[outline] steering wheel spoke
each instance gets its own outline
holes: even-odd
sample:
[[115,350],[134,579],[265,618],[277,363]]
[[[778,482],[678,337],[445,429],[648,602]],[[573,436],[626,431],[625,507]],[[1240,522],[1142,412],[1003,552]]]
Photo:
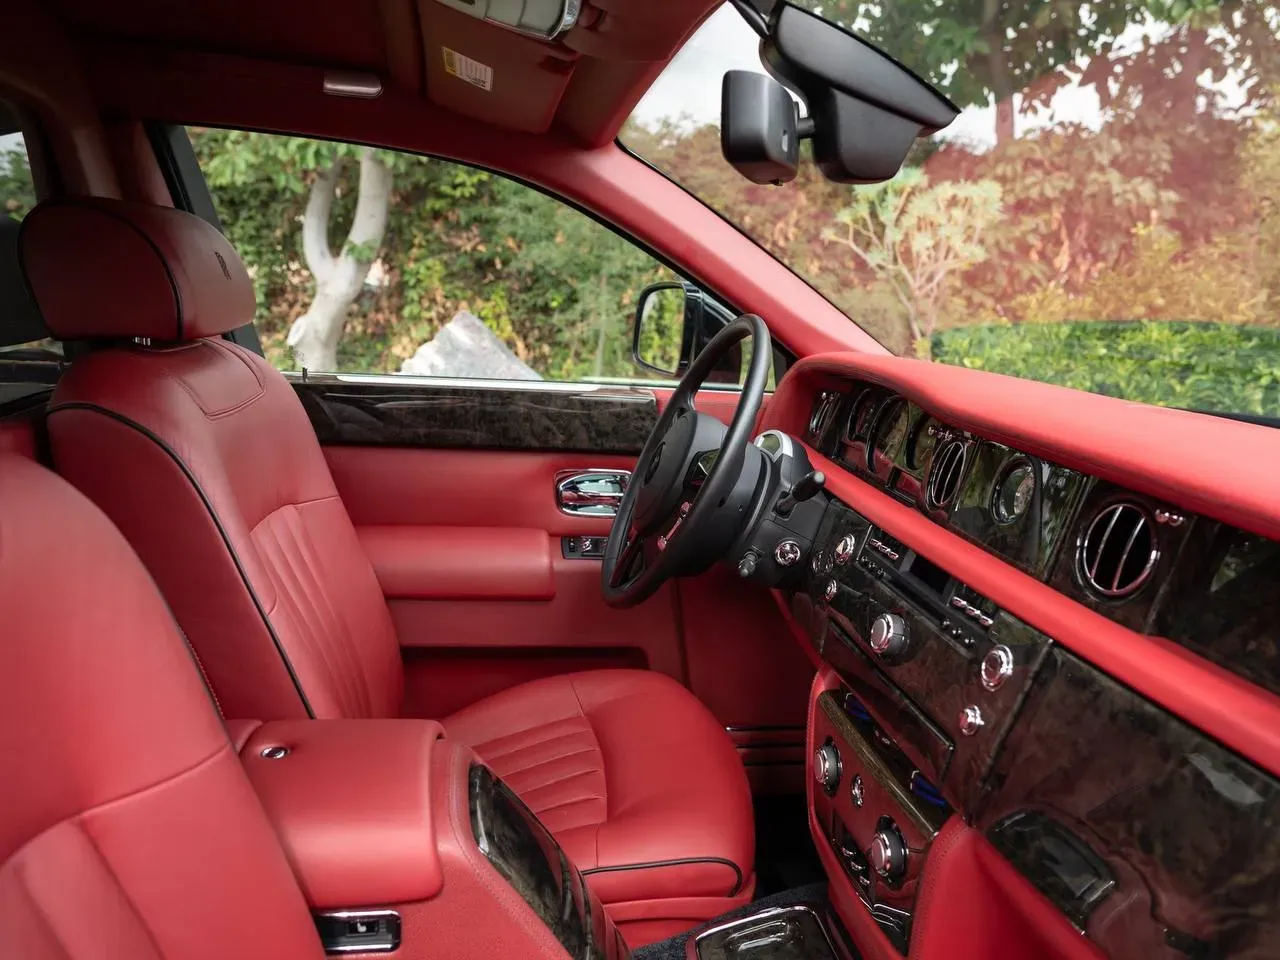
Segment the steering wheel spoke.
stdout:
[[[610,576],[610,584],[615,588],[620,588],[639,577],[647,563],[644,550],[645,538],[639,535],[633,528],[629,533]],[[635,570],[636,565],[640,565],[640,571]]]
[[[693,361],[669,400],[636,463],[633,480],[623,494],[601,565],[604,600],[614,607],[629,607],[651,596],[668,579],[705,569],[727,527],[724,521],[717,526],[713,518],[724,505],[742,474],[744,459],[768,378],[771,350],[768,329],[758,316],[746,314],[721,329]],[[745,339],[751,340],[751,362],[732,421],[727,425],[696,410],[694,397],[721,359]],[[691,483],[695,460],[713,448],[718,454],[701,465],[702,475],[698,484]]]

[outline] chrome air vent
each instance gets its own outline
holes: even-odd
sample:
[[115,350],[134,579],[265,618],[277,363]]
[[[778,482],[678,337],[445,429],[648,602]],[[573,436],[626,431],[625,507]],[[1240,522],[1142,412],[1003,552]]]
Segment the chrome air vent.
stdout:
[[1142,587],[1150,577],[1159,558],[1159,545],[1155,526],[1149,513],[1144,507],[1132,501],[1122,500],[1105,506],[1095,514],[1078,540],[1076,558],[1078,574],[1087,587],[1101,596],[1118,599],[1130,596]]
[[926,500],[929,508],[938,510],[945,509],[954,499],[959,489],[967,457],[967,442],[961,439],[951,439],[939,447],[933,458],[926,490]]
[[836,409],[840,395],[834,391],[825,391],[819,395],[815,402],[808,426],[809,434],[814,438],[820,438],[830,421]]

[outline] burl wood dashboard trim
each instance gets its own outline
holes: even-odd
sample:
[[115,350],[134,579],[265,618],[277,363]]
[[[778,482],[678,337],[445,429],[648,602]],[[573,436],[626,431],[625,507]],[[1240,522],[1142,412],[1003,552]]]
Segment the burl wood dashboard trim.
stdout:
[[[902,393],[934,415],[980,434],[1270,537],[1280,538],[1280,499],[1274,479],[1280,469],[1280,432],[1257,426],[1141,405],[974,371],[902,359],[840,354],[808,358],[795,365],[781,383],[762,426],[803,436],[815,391],[841,385],[843,379],[866,378]],[[812,467],[825,472],[829,492],[1002,607],[1135,690],[1273,774],[1280,775],[1280,698],[1164,639],[1146,636],[1116,624],[928,519],[924,515],[847,472],[842,466],[806,446]],[[1212,442],[1212,448],[1249,449],[1249,462],[1230,475],[1191,462]]]

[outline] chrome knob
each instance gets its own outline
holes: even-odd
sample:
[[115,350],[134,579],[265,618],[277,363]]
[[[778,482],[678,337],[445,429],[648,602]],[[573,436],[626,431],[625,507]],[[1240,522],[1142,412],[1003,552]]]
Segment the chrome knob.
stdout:
[[862,807],[865,800],[865,793],[863,780],[860,775],[855,775],[852,781],[850,793],[852,803],[856,807]]
[[801,559],[802,551],[800,546],[795,540],[787,539],[779,542],[776,547],[774,553],[775,560],[779,566],[786,567],[792,566]]
[[838,590],[838,583],[833,579],[828,581],[824,590],[824,596],[827,601],[831,601],[836,597]]
[[868,858],[874,870],[882,877],[892,882],[899,880],[905,874],[907,861],[907,848],[898,830],[893,827],[884,827],[876,832],[868,852]]
[[833,793],[838,786],[841,774],[841,760],[839,752],[834,744],[826,743],[815,752],[814,759],[814,780],[826,793]]
[[856,547],[856,540],[852,534],[845,534],[838,542],[833,551],[835,562],[840,565],[847,563],[852,557]]
[[959,730],[965,736],[973,736],[978,732],[985,722],[980,709],[977,705],[967,705],[961,712],[959,720]]
[[902,617],[892,613],[882,613],[873,620],[870,631],[869,640],[872,650],[881,656],[890,657],[899,655],[904,652],[907,646],[907,632],[906,624]]
[[982,684],[985,689],[993,692],[999,689],[1012,674],[1014,669],[1014,659],[1012,651],[1006,646],[1001,643],[991,648],[982,661],[980,671]]

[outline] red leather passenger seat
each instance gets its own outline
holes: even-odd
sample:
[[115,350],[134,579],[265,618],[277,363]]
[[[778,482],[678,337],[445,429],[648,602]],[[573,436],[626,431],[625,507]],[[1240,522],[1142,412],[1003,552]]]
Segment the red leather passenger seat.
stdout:
[[[402,708],[402,663],[389,611],[301,404],[287,380],[259,356],[219,336],[253,319],[254,297],[247,271],[224,237],[204,221],[171,209],[97,199],[43,203],[24,220],[20,246],[26,275],[49,327],[59,339],[99,341],[104,347],[75,362],[56,388],[47,423],[55,467],[105,510],[141,555],[195,649],[227,716],[266,719],[392,717]],[[754,887],[752,811],[745,774],[728,736],[693,695],[670,679],[640,671],[606,671],[545,680],[510,690],[443,719],[448,735],[472,745],[550,826],[633,943],[668,934],[747,901]]]
[[313,923],[283,852],[234,751],[169,612],[142,565],[110,522],[70,485],[25,457],[0,453],[0,649],[6,686],[0,705],[0,769],[4,770],[0,819],[0,928],[4,955],[25,960],[111,958],[123,960],[261,958],[293,960],[324,957]]

